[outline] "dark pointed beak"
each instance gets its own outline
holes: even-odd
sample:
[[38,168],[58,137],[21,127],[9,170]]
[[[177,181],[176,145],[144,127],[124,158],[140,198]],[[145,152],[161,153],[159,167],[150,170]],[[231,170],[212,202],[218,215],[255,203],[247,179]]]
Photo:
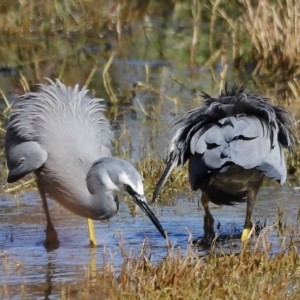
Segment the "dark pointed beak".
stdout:
[[170,159],[167,163],[162,175],[161,176],[155,187],[155,190],[153,194],[152,201],[151,203],[155,202],[156,198],[157,198],[160,191],[163,186],[167,180],[175,166],[175,165]]
[[26,174],[27,176],[27,172],[25,171],[23,166],[21,166],[16,168],[15,168],[9,171],[7,178],[7,182],[9,183],[13,183],[24,177]]
[[152,222],[164,238],[166,239],[166,235],[164,230],[162,226],[157,218],[151,210],[148,205],[145,197],[141,195],[136,194],[135,193],[132,197],[134,201],[142,210],[148,217]]

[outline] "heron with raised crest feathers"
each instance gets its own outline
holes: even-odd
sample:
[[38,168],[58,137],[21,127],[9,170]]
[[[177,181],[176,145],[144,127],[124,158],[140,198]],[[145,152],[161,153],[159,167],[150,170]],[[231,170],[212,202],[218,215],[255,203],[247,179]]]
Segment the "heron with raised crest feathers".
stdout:
[[188,109],[175,117],[172,128],[173,134],[167,149],[166,166],[157,184],[153,197],[154,202],[160,190],[175,167],[182,166],[188,161],[188,172],[190,184],[193,191],[202,190],[201,201],[204,211],[204,237],[201,242],[209,245],[215,236],[214,227],[214,219],[209,209],[208,203],[211,202],[218,205],[230,205],[241,202],[247,202],[246,215],[242,237],[242,241],[247,240],[251,226],[251,215],[258,192],[265,176],[277,181],[282,184],[286,181],[287,171],[284,148],[293,151],[296,141],[295,123],[291,113],[282,107],[270,104],[270,100],[253,92],[245,90],[245,85],[239,88],[235,86],[230,90],[226,85],[225,90],[217,97],[211,97],[203,92],[204,106]]
[[41,84],[39,92],[30,92],[20,97],[14,104],[9,115],[5,143],[5,153],[9,171],[7,179],[9,183],[15,182],[30,173],[35,172],[39,192],[42,200],[47,222],[45,244],[47,248],[57,247],[59,242],[56,231],[51,220],[46,198],[46,194],[77,215],[88,218],[90,245],[97,245],[92,220],[107,220],[116,214],[119,208],[118,194],[122,193],[131,197],[134,201],[151,220],[163,237],[167,237],[159,221],[149,207],[146,200],[141,177],[137,170],[127,161],[112,157],[110,149],[113,136],[108,120],[104,117],[104,106],[101,99],[91,98],[87,95],[88,90],[84,87],[80,90],[77,84],[75,88],[67,87],[58,80],[54,82],[48,79],[49,85]]

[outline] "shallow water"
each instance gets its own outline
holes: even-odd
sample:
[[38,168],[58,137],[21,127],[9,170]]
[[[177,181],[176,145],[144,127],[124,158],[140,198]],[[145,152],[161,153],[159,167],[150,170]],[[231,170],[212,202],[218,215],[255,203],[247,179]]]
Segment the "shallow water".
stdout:
[[[162,260],[167,253],[165,242],[151,222],[140,213],[135,217],[130,215],[127,205],[123,202],[117,216],[113,217],[109,223],[94,223],[99,246],[95,249],[90,249],[88,245],[86,220],[70,213],[53,201],[49,201],[52,218],[58,232],[61,243],[59,248],[50,252],[46,251],[43,245],[45,224],[43,212],[37,192],[21,193],[18,198],[9,195],[0,195],[1,215],[0,240],[1,253],[0,279],[2,287],[6,286],[12,299],[14,294],[17,300],[20,294],[20,286],[24,285],[24,293],[28,298],[35,299],[46,297],[54,299],[60,294],[64,284],[68,284],[74,291],[83,289],[82,283],[84,278],[93,276],[93,272],[102,268],[105,263],[112,261],[115,267],[121,266],[123,257],[120,248],[120,243],[124,243],[124,248],[128,254],[138,256],[145,238],[147,251],[151,253],[153,262]],[[193,239],[197,239],[203,235],[202,225],[203,211],[198,205],[198,198],[196,193],[191,199],[184,198],[175,200],[170,206],[152,207],[168,234],[169,238],[175,249],[180,246],[183,250],[187,248],[189,238],[191,233]],[[278,206],[283,211],[283,224],[297,224],[300,194],[292,189],[288,184],[282,188],[271,186],[262,188],[252,216],[263,224],[266,217],[266,225],[272,225],[278,216]],[[234,207],[219,207],[211,205],[213,215],[217,224],[220,220],[220,234],[229,238],[231,234],[239,234],[243,227],[245,211],[245,204],[241,204]],[[273,228],[268,235],[268,240],[273,246],[273,252],[282,246],[283,240]],[[239,239],[234,239],[235,251],[239,251],[240,244]],[[223,244],[223,249],[229,251],[230,246]]]
[[[84,84],[91,74],[91,70],[97,67],[89,83],[90,95],[105,99],[105,103],[110,110],[115,111],[107,114],[118,142],[113,150],[115,155],[129,157],[131,161],[138,161],[144,154],[162,157],[169,138],[168,133],[169,121],[184,108],[200,105],[200,99],[193,94],[202,91],[213,95],[219,91],[220,73],[222,66],[220,58],[204,66],[212,57],[219,46],[208,51],[209,23],[202,27],[197,48],[197,58],[195,64],[191,65],[190,50],[193,38],[193,28],[191,20],[180,21],[175,15],[163,25],[156,19],[148,29],[142,21],[134,23],[129,32],[123,32],[120,41],[113,30],[107,30],[103,33],[96,32],[94,36],[80,36],[73,38],[69,36],[59,35],[51,38],[39,37],[2,40],[0,51],[3,57],[0,67],[0,90],[12,103],[24,90],[24,77],[34,91],[36,83],[44,82],[44,77],[56,78],[61,77],[67,85]],[[62,292],[62,288],[65,284],[75,292],[84,288],[84,278],[94,276],[95,270],[99,270],[111,260],[116,268],[121,265],[123,259],[120,243],[124,244],[126,252],[138,256],[144,239],[154,262],[160,262],[167,253],[165,241],[150,221],[140,213],[135,217],[131,216],[125,203],[121,204],[120,212],[107,223],[95,223],[96,234],[99,245],[96,249],[90,249],[88,244],[86,220],[70,213],[53,201],[49,201],[51,216],[58,232],[61,243],[59,248],[48,253],[43,246],[45,222],[44,215],[37,191],[21,192],[15,196],[7,194],[0,194],[0,298],[20,299],[23,294],[29,299],[56,299]],[[199,192],[190,197],[183,194],[179,196],[168,206],[151,207],[167,232],[172,244],[185,250],[191,237],[197,239],[203,237],[203,211],[199,203]],[[283,224],[297,224],[300,193],[287,184],[282,188],[268,183],[261,189],[253,214],[253,218],[271,226],[278,216],[278,206],[283,212]],[[245,203],[232,207],[221,207],[211,206],[216,225],[220,222],[219,234],[229,238],[231,234],[238,235],[242,231],[245,215]],[[113,49],[119,48],[109,70],[111,85],[118,98],[125,98],[130,103],[113,106],[109,104],[109,96],[103,85],[102,71],[110,55],[110,51],[102,50],[107,47]],[[228,69],[226,77],[230,85],[234,83],[243,84],[247,81],[249,90],[258,86],[254,79],[251,83],[253,69],[246,68],[241,71],[234,69],[232,61],[228,60]],[[278,250],[286,241],[275,229],[270,229],[268,239],[273,245],[273,251]],[[221,243],[226,251],[232,251],[232,244]],[[220,30],[216,30],[216,42],[225,33]],[[234,239],[235,251],[239,251],[240,243],[239,239]],[[4,109],[7,105],[1,101],[0,108]],[[264,86],[263,78],[259,78],[260,85]]]

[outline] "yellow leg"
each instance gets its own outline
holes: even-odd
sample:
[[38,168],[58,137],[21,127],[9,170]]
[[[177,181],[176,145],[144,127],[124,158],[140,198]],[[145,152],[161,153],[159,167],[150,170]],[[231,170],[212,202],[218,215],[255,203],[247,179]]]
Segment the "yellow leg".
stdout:
[[90,242],[90,247],[95,247],[97,245],[97,241],[96,240],[94,228],[93,224],[93,220],[91,219],[87,219],[88,225],[89,236]]
[[242,243],[243,242],[246,242],[248,239],[250,231],[251,230],[247,228],[246,227],[243,231],[241,238]]
[[251,219],[251,217],[253,209],[257,194],[262,183],[264,177],[263,173],[259,174],[257,179],[254,180],[256,181],[250,181],[249,183],[247,197],[247,206],[246,215],[243,233],[242,232],[241,240],[242,242],[246,242],[248,240],[252,226]]

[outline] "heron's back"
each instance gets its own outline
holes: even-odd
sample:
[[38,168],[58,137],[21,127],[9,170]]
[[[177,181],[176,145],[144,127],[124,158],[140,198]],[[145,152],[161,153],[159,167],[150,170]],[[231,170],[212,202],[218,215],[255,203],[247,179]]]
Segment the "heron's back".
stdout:
[[93,209],[88,203],[89,194],[86,184],[86,176],[93,162],[102,157],[111,155],[110,148],[113,135],[108,122],[103,113],[104,109],[100,99],[92,99],[88,97],[86,88],[79,90],[77,84],[74,89],[68,88],[60,82],[55,83],[49,80],[50,86],[41,85],[41,91],[36,93],[29,93],[23,96],[14,106],[10,118],[9,125],[19,137],[25,140],[36,140],[47,153],[48,157],[43,167],[35,172],[39,181],[49,195],[75,213],[89,218]]
[[292,115],[282,107],[270,105],[268,99],[250,92],[244,91],[244,87],[238,89],[234,87],[232,90],[227,90],[218,97],[214,98],[204,94],[205,105],[188,110],[179,115],[174,126],[175,132],[168,148],[167,168],[160,182],[164,182],[172,169],[177,165],[182,165],[189,159],[189,179],[193,190],[203,189],[211,193],[210,199],[227,198],[226,194],[241,201],[249,191],[258,189],[263,179],[263,174],[281,183],[285,181],[287,172],[283,148],[293,149],[296,139]]

